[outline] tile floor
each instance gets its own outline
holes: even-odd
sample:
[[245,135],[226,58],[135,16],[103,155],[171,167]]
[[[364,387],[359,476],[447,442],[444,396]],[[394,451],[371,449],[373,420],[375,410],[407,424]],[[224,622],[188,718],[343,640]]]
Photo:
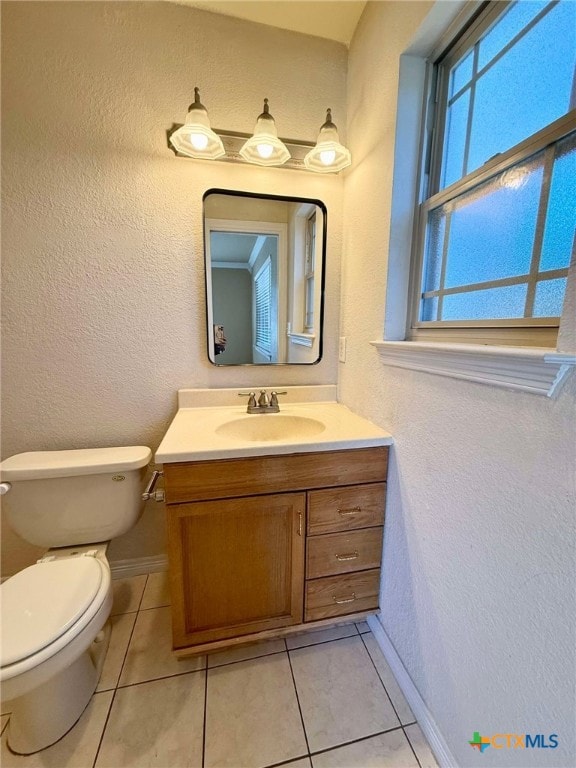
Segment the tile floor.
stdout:
[[170,609],[165,574],[160,573],[115,581],[111,642],[97,692],[76,726],[58,743],[36,755],[25,757],[13,755],[6,746],[6,726],[10,712],[2,712],[1,764],[5,768],[264,768],[281,765],[287,768],[435,768],[436,762],[366,622],[351,624],[177,662],[170,652]]

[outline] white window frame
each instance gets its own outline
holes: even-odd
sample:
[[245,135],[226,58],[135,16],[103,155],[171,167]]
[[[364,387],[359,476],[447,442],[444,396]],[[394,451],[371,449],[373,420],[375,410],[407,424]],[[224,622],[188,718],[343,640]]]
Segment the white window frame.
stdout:
[[[566,294],[555,348],[528,347],[518,346],[503,330],[504,338],[499,338],[482,336],[484,329],[465,328],[466,337],[459,335],[462,329],[443,329],[442,342],[430,336],[426,341],[409,339],[413,308],[414,280],[412,253],[415,212],[422,197],[422,128],[432,72],[429,62],[439,50],[445,49],[471,21],[483,4],[478,0],[463,1],[459,3],[436,3],[412,41],[400,58],[394,156],[394,165],[384,331],[382,339],[371,342],[377,349],[383,362],[389,365],[553,397],[558,393],[561,383],[576,364],[576,260],[569,266]],[[469,342],[475,334],[475,343]]]
[[[322,322],[323,289],[322,282],[322,273],[324,261],[323,245],[326,225],[325,211],[316,203],[300,202],[293,209],[293,247],[294,261],[292,265],[289,305],[289,321],[287,329],[287,336],[291,345],[313,348],[319,344],[320,336],[319,332]],[[307,269],[307,257],[309,234],[309,221],[314,218],[315,231],[313,261],[314,267],[312,272]],[[312,280],[312,304],[307,304],[307,290]],[[312,324],[307,326],[306,317],[311,308]]]
[[[464,341],[475,343],[508,344],[531,346],[554,347],[558,333],[559,319],[548,317],[531,317],[503,319],[421,321],[419,318],[425,256],[425,241],[428,217],[430,211],[461,196],[501,172],[526,160],[538,152],[546,150],[545,167],[550,171],[554,161],[554,143],[576,129],[574,110],[515,146],[491,159],[479,168],[445,188],[440,188],[439,178],[443,159],[444,130],[450,70],[453,66],[479,37],[500,18],[512,1],[487,4],[456,43],[450,43],[447,51],[435,50],[429,61],[429,89],[422,142],[422,154],[423,192],[416,223],[414,239],[409,338],[413,340]],[[445,290],[442,284],[435,294],[439,296],[439,302],[450,293],[459,294],[474,289],[528,282],[528,306],[535,293],[541,242],[547,209],[544,203],[539,211],[539,224],[531,267],[527,279],[513,278]],[[542,199],[546,202],[550,184],[550,172],[544,176]],[[549,274],[549,278],[566,277],[567,269],[561,269]],[[544,13],[544,9],[523,29],[528,30],[534,26]],[[514,39],[501,50],[506,51],[515,43]]]
[[306,235],[305,258],[304,281],[304,332],[308,334],[314,334],[315,318],[315,274],[316,252],[316,211],[306,219]]

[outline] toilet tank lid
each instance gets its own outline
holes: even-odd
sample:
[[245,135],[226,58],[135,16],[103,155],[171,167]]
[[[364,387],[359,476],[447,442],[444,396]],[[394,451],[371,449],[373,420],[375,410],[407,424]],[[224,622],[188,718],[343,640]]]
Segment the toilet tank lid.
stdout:
[[101,474],[134,470],[147,466],[152,458],[151,449],[145,446],[126,447],[30,452],[15,455],[0,463],[0,477],[3,482],[84,475]]

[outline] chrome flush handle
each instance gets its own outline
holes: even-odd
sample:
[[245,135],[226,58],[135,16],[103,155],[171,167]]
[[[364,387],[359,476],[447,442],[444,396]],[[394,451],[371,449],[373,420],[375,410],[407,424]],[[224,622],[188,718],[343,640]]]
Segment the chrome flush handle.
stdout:
[[152,499],[157,502],[164,501],[164,491],[162,490],[154,491],[155,487],[159,479],[164,473],[158,470],[154,470],[151,478],[142,496],[142,500],[145,501]]

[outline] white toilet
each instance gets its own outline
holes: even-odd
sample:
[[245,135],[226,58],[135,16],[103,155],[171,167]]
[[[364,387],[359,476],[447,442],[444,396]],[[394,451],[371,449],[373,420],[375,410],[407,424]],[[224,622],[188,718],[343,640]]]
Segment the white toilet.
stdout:
[[102,632],[112,606],[111,575],[106,553],[109,540],[124,533],[136,523],[143,509],[142,487],[146,470],[152,455],[149,448],[139,446],[114,448],[24,453],[11,457],[0,464],[3,508],[11,527],[27,542],[50,549],[41,560],[1,584],[1,613],[0,678],[2,699],[11,703],[8,743],[11,750],[22,755],[37,752],[60,739],[78,720],[96,689],[105,653],[110,630]]

